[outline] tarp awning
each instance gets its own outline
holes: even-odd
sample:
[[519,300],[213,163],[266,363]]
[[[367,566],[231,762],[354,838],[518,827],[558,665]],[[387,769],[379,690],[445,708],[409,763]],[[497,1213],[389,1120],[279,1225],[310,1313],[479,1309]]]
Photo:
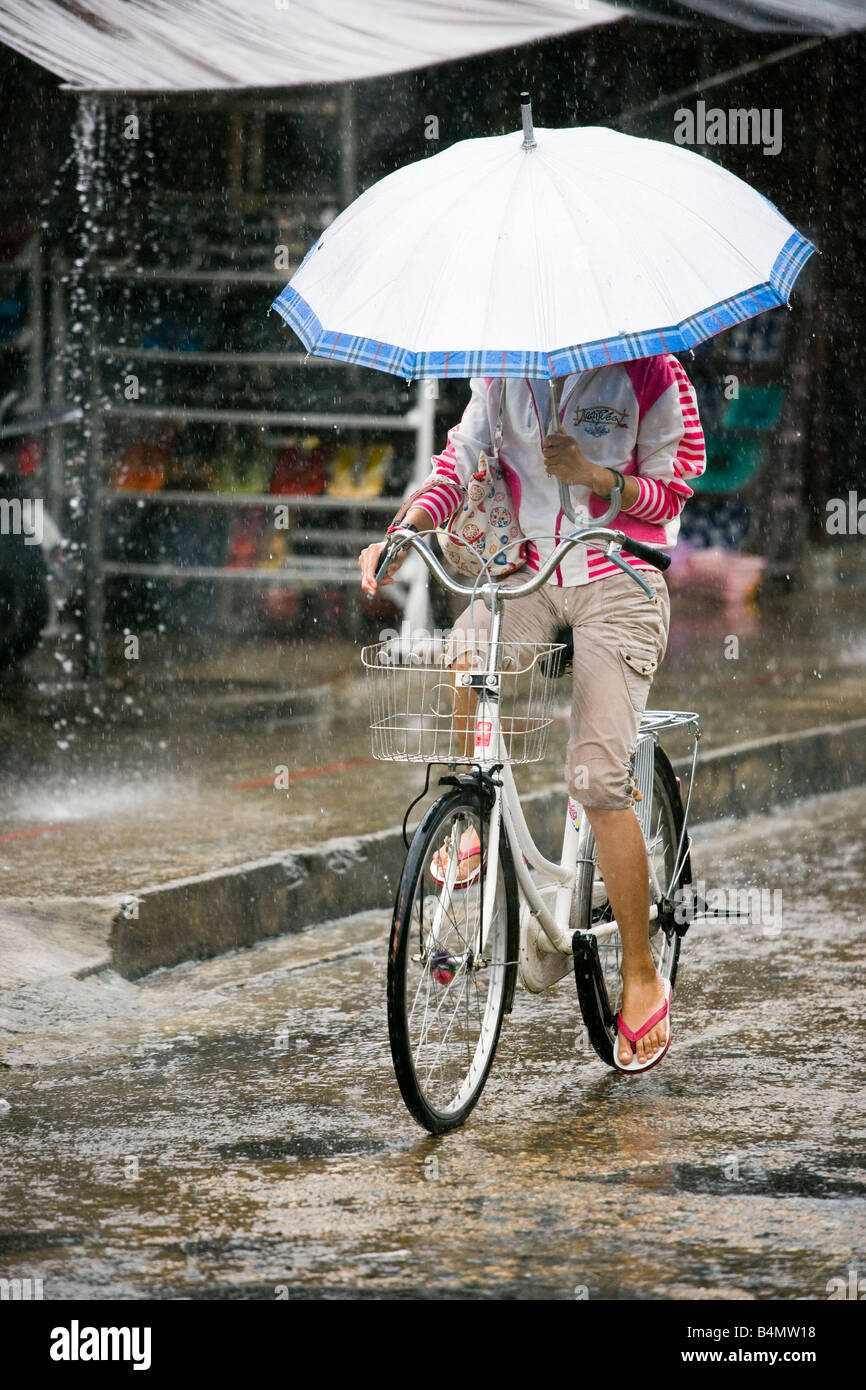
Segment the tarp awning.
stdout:
[[679,24],[718,19],[747,29],[832,35],[866,27],[865,0],[610,0],[402,0],[0,0],[0,40],[78,88],[160,91],[287,86],[348,81],[405,71],[496,49],[509,48],[633,16]]
[[77,87],[116,90],[183,90],[334,83],[404,71],[500,48],[510,47],[621,19],[627,10],[593,0],[441,0],[247,0],[65,0],[0,0],[0,40]]
[[699,16],[756,31],[794,32],[833,35],[866,28],[866,7],[863,0],[628,0],[636,14],[663,16],[693,21]]

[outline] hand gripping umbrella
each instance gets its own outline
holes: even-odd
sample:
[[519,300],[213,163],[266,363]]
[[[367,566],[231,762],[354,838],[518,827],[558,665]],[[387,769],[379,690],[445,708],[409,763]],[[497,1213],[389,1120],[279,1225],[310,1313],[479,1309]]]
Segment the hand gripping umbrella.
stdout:
[[273,305],[312,353],[410,378],[472,376],[553,378],[601,365],[686,349],[761,312],[786,303],[797,276],[815,248],[760,193],[716,163],[683,147],[595,127],[533,130],[529,97],[522,94],[523,131],[459,142],[439,154],[405,166],[370,187],[327,227]]

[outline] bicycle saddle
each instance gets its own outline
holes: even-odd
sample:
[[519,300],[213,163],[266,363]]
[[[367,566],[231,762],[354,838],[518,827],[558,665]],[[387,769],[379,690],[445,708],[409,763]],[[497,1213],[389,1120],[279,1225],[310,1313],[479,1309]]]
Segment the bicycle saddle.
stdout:
[[554,638],[554,643],[563,645],[564,650],[556,652],[546,657],[540,664],[540,670],[546,675],[553,679],[558,679],[572,670],[574,653],[573,630],[569,627],[563,627],[558,630]]

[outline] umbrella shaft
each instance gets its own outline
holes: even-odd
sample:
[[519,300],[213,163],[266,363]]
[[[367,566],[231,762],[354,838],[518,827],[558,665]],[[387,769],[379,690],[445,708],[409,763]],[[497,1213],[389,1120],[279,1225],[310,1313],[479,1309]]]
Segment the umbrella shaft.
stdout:
[[[551,413],[551,430],[559,433],[561,426],[555,379],[548,379]],[[560,481],[559,485],[560,505],[563,512],[572,522],[578,523],[578,518],[575,514],[572,505],[570,491],[566,484]]]
[[533,126],[531,102],[528,91],[521,94],[521,111],[524,137],[522,148],[528,150],[536,148],[536,143]]
[[559,432],[560,426],[559,406],[557,401],[556,384],[555,379],[549,379],[548,384],[551,408],[551,427],[555,432]]

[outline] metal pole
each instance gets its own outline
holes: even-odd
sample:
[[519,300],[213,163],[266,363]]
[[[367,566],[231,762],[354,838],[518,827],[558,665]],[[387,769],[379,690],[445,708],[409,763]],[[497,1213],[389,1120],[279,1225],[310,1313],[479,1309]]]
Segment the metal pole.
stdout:
[[357,131],[355,89],[351,83],[345,83],[340,90],[340,181],[339,185],[340,199],[344,209],[355,199],[357,186]]
[[[64,352],[67,332],[65,313],[62,260],[56,251],[51,260],[49,318],[51,353],[49,365],[49,406],[58,411],[65,404],[66,394]],[[63,473],[65,428],[58,424],[49,431],[48,438],[46,480],[46,499],[49,512],[63,529],[64,521],[65,483]]]
[[[408,622],[411,630],[424,629],[428,631],[432,629],[432,612],[427,569],[421,558],[413,553],[407,559],[404,566],[407,590],[403,613],[404,620]],[[416,451],[415,460],[415,474],[412,487],[417,487],[430,474],[434,432],[435,398],[428,393],[426,380],[418,382]]]
[[[831,205],[830,180],[830,102],[832,90],[832,51],[830,41],[824,43],[818,67],[818,130],[815,169],[815,183],[817,218],[815,239],[824,252],[828,252],[831,235],[828,209]],[[826,273],[827,255],[816,257],[812,299],[814,317],[812,419],[827,421],[827,329],[828,278]],[[815,541],[827,540],[827,533],[824,525],[829,459],[826,428],[811,430],[810,447],[810,465],[804,481],[809,515],[807,526],[808,539]]]
[[91,384],[87,422],[89,426],[89,444],[85,496],[87,500],[85,565],[85,653],[86,673],[89,679],[100,680],[104,677],[105,655],[104,624],[104,501],[102,493],[104,485],[104,434],[102,400],[101,364],[96,348],[96,325],[91,328]]
[[42,256],[38,230],[32,236],[27,249],[27,260],[30,276],[30,294],[31,300],[29,308],[30,330],[28,365],[28,393],[27,402],[33,411],[38,411],[44,400],[44,290],[42,270]]
[[[79,154],[80,213],[83,219],[81,253],[84,263],[81,270],[87,288],[83,301],[89,312],[88,328],[80,360],[83,370],[78,382],[87,381],[90,387],[81,402],[84,408],[80,486],[84,505],[82,530],[84,541],[84,656],[85,674],[89,680],[101,680],[104,673],[104,498],[104,433],[100,346],[101,316],[99,269],[104,248],[102,223],[106,149],[104,144],[105,107],[101,96],[80,98],[80,122],[82,143]],[[92,115],[92,127],[86,119],[88,105]],[[81,313],[82,303],[79,297],[75,314]]]

